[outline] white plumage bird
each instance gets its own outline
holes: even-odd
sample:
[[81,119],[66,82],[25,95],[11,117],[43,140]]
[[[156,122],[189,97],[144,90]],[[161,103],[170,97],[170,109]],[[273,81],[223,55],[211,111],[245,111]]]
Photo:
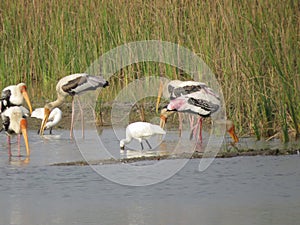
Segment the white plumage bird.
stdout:
[[30,100],[27,92],[27,88],[25,84],[26,83],[20,83],[16,85],[11,85],[6,87],[2,90],[1,99],[1,112],[2,112],[6,111],[4,110],[12,106],[21,106],[25,100],[29,108],[30,114],[32,113],[32,108]]
[[[109,85],[107,81],[101,76],[94,76],[84,73],[73,74],[62,78],[58,82],[56,86],[57,98],[55,101],[49,103],[44,106],[44,117],[42,123],[41,122],[40,134],[43,135],[44,130],[49,117],[50,113],[54,108],[59,106],[63,104],[67,96],[72,96],[72,115],[71,122],[70,137],[72,138],[73,133],[74,113],[74,96],[81,94],[87,91],[94,90],[100,87],[105,87]],[[82,119],[83,121],[83,115],[81,115]]]
[[[50,134],[52,134],[52,130],[54,126],[55,126],[61,121],[62,117],[62,111],[58,108],[54,108],[50,113],[48,120],[48,121],[45,126],[45,130],[47,130],[48,129]],[[31,117],[43,120],[44,116],[44,108],[37,108],[32,112]],[[39,129],[38,134],[40,131]]]
[[7,141],[9,150],[9,154],[11,157],[11,146],[10,139],[11,135],[13,135],[17,134],[18,138],[18,154],[20,157],[20,135],[22,134],[24,139],[26,150],[27,156],[31,155],[30,154],[30,150],[28,142],[26,113],[27,115],[28,111],[26,108],[17,106],[12,106],[5,110],[1,115],[3,123],[3,128],[6,132],[7,136]]
[[120,143],[120,148],[123,149],[124,149],[125,145],[126,144],[130,143],[132,139],[135,139],[139,141],[141,145],[142,151],[144,148],[142,142],[144,139],[148,145],[150,149],[152,148],[150,144],[147,139],[154,135],[163,135],[167,133],[160,127],[160,126],[145,122],[135,122],[130,124],[129,124],[126,129],[126,138],[121,140]]

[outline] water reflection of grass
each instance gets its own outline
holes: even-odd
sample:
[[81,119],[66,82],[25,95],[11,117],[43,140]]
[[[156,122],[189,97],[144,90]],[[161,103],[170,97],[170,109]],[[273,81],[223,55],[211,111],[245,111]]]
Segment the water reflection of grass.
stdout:
[[[31,96],[43,102],[55,98],[55,84],[60,77],[73,73],[85,71],[88,66],[102,54],[122,44],[133,41],[155,39],[177,43],[192,50],[206,62],[215,74],[223,89],[227,109],[228,117],[235,121],[239,134],[255,134],[258,140],[264,136],[272,136],[279,132],[284,142],[288,141],[291,133],[299,136],[300,106],[300,98],[299,94],[300,82],[299,20],[297,3],[293,1],[232,1],[144,1],[136,0],[128,2],[119,0],[109,1],[75,1],[67,4],[63,1],[7,1],[1,3],[0,41],[1,45],[0,60],[1,87],[22,81],[29,83]],[[111,86],[101,93],[98,110],[107,103],[111,102],[121,89],[134,79],[150,75],[163,76],[173,79],[189,79],[188,75],[173,67],[151,62],[127,66],[110,79]]]

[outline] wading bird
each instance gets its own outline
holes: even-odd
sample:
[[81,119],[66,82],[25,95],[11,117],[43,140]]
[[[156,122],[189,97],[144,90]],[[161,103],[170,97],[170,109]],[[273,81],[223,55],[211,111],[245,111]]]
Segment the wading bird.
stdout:
[[[73,134],[74,112],[74,96],[81,94],[87,91],[94,90],[100,87],[105,87],[109,85],[107,81],[101,76],[95,76],[89,75],[85,73],[79,73],[77,74],[73,74],[62,78],[58,82],[56,86],[57,98],[55,101],[49,103],[44,106],[44,117],[40,129],[40,135],[43,135],[45,127],[49,117],[50,113],[54,108],[59,106],[63,104],[67,96],[72,96],[72,113],[70,133],[71,139]],[[83,115],[81,111],[82,124],[83,122]],[[83,126],[82,131],[83,133]]]
[[[205,91],[214,95],[214,93],[212,89],[208,87],[205,83],[193,81],[188,81],[172,80],[165,85],[164,86],[162,82],[160,85],[156,106],[156,111],[158,111],[158,106],[162,95],[167,98],[171,100],[175,99],[181,96],[191,95],[201,91],[201,90],[205,90]],[[182,129],[183,113],[179,111],[178,113],[179,127],[179,136],[181,136]],[[167,117],[164,118],[164,115],[168,116],[166,112],[162,113],[161,114],[161,126],[164,126]],[[193,117],[194,116],[190,115],[189,116],[190,123],[194,122],[193,121]],[[191,125],[191,128],[193,125],[191,124]]]
[[[156,106],[157,111],[158,110],[158,106],[162,95],[165,97],[170,99],[170,101],[182,96],[187,96],[207,98],[208,95],[211,95],[213,99],[217,99],[217,101],[219,101],[219,97],[215,94],[213,90],[206,85],[205,83],[193,81],[188,81],[172,80],[165,85],[161,82],[159,90],[158,95]],[[167,110],[163,108],[160,116],[161,120],[160,124],[163,129],[166,122],[168,116],[174,113],[167,112]],[[184,111],[177,110],[178,111],[179,127],[179,136],[181,136],[182,128],[182,122],[183,118],[182,113],[186,112],[183,110]],[[192,115],[189,115],[190,124],[192,130],[196,130],[193,124],[194,119]],[[202,125],[202,120],[198,121]],[[198,96],[201,95],[203,96]]]
[[[161,127],[164,127],[167,117],[171,114],[170,112],[174,111],[186,113],[195,114],[199,116],[196,126],[193,125],[193,119],[191,116],[190,119],[191,129],[194,136],[199,126],[199,139],[202,143],[202,123],[204,117],[209,117],[220,109],[221,103],[219,96],[209,87],[204,83],[192,81],[181,81],[175,80],[168,83],[167,87],[170,97],[170,101],[167,107],[163,108],[160,115],[161,121]],[[233,126],[227,128],[230,135],[233,138],[234,142],[238,142],[238,139],[234,131],[234,127],[232,121],[224,120],[218,120],[218,123],[223,123],[227,126],[231,125]],[[162,89],[161,87],[159,94],[161,97]],[[182,127],[180,118],[180,128]]]
[[12,106],[21,106],[25,100],[29,108],[30,115],[32,112],[32,108],[30,100],[27,92],[27,88],[25,84],[24,83],[20,83],[16,85],[11,85],[7,87],[2,90],[1,103],[1,112],[2,112],[6,111],[4,110]]
[[[200,116],[199,117],[196,126],[192,126],[193,122],[191,120],[191,129],[194,136],[199,127],[199,139],[202,143],[202,128],[203,118],[210,117],[213,113],[217,112],[220,106],[216,101],[209,101],[209,99],[204,98],[200,93],[196,93],[198,94],[198,99],[195,93],[193,97],[189,96],[181,96],[170,101],[166,108],[162,108],[160,119],[161,117],[161,126],[164,127],[167,117],[173,112],[184,112]],[[217,124],[222,124],[226,125],[226,129],[231,137],[233,139],[234,143],[238,142],[238,138],[235,132],[234,125],[232,121],[228,120],[223,120],[220,119],[213,121]]]
[[[45,130],[49,129],[49,134],[52,134],[52,130],[54,126],[55,126],[61,121],[62,117],[62,111],[58,108],[54,108],[50,113],[48,120],[48,121],[45,126]],[[44,116],[44,108],[37,108],[32,112],[31,117],[32,117],[43,120]],[[38,130],[38,135],[40,132],[40,130]]]
[[120,148],[123,149],[125,148],[125,144],[126,144],[130,143],[132,139],[134,139],[138,140],[141,145],[142,151],[144,148],[142,142],[144,139],[148,145],[150,149],[152,148],[150,144],[147,139],[154,135],[163,135],[167,133],[160,127],[160,126],[145,122],[135,122],[130,124],[129,124],[126,129],[126,138],[121,140],[120,143]]
[[27,127],[27,121],[24,115],[28,113],[28,111],[24,107],[14,106],[12,106],[4,111],[1,115],[3,123],[3,128],[6,132],[7,136],[8,150],[9,156],[11,156],[11,143],[10,138],[11,140],[11,135],[17,135],[18,150],[18,154],[20,157],[20,136],[22,133],[24,140],[26,149],[26,153],[28,157],[30,154],[30,150],[28,142]]

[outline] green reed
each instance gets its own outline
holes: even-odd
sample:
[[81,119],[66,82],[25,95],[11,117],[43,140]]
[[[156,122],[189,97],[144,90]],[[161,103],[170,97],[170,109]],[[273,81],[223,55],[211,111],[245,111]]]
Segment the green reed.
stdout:
[[[253,1],[249,0],[235,1],[224,0],[214,1],[201,1],[165,0],[145,1],[141,0],[127,1],[122,0],[104,1],[58,1],[26,0],[14,1],[2,0],[0,7],[0,65],[1,87],[23,81],[27,83],[36,104],[54,99],[56,82],[63,76],[74,73],[83,72],[104,53],[122,44],[134,41],[149,40],[161,40],[177,43],[193,51],[205,61],[215,74],[223,90],[228,117],[235,122],[240,135],[255,134],[258,139],[264,136],[271,136],[279,132],[283,134],[283,140],[288,141],[288,131],[299,136],[300,107],[299,36],[299,2],[291,0],[276,1],[268,0]],[[189,79],[189,76],[172,66],[149,62],[129,66],[114,74],[110,79],[111,86],[103,91],[97,109],[98,113],[104,105],[110,103],[122,88],[135,79],[147,76],[163,76],[172,79]]]

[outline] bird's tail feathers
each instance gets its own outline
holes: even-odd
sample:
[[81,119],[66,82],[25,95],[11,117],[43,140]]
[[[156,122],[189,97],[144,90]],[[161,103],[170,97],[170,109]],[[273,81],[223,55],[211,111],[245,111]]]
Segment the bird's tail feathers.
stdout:
[[101,76],[89,76],[89,79],[88,80],[90,84],[94,87],[104,87],[108,86],[108,81],[107,81]]

